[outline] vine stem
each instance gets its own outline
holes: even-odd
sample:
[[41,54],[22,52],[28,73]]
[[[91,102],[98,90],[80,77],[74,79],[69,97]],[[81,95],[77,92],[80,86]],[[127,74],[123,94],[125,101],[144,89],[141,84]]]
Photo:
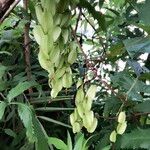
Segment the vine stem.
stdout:
[[[24,31],[24,45],[25,45],[24,49],[25,61],[26,65],[26,69],[27,77],[28,81],[30,81],[32,76],[31,71],[30,55],[30,47],[28,43],[30,43],[29,31],[30,27],[30,22],[29,21],[25,24]],[[28,10],[29,0],[23,0],[23,7],[27,12]],[[33,92],[31,87],[29,90],[29,93],[32,93]]]

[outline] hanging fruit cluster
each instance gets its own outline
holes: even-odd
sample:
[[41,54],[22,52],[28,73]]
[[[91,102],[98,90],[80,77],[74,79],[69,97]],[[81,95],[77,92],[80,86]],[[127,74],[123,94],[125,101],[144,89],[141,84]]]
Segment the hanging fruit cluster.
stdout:
[[[69,1],[65,0],[42,0],[35,6],[36,16],[39,24],[34,27],[33,32],[35,38],[39,46],[39,52],[38,57],[41,67],[45,69],[49,74],[49,84],[52,89],[51,91],[51,95],[54,99],[56,97],[63,87],[67,88],[71,87],[72,83],[72,71],[70,66],[76,61],[77,57],[77,46],[74,41],[71,40],[70,23],[71,12],[69,10]],[[93,110],[91,112],[92,102],[96,93],[96,86],[91,85],[86,94],[83,89],[83,84],[77,87],[78,89],[75,101],[76,107],[74,111],[70,116],[70,120],[73,127],[73,132],[75,133],[80,131],[83,126],[87,129],[88,132],[94,132],[97,125],[97,120],[94,116]]]
[[125,131],[127,126],[126,115],[124,111],[122,112],[120,112],[118,118],[118,123],[116,131],[115,130],[111,132],[113,133],[110,134],[110,141],[112,142],[116,142],[116,138],[117,134],[118,134],[122,135]]
[[92,105],[92,102],[95,96],[97,87],[95,85],[91,85],[87,91],[85,95],[85,92],[83,86],[84,85],[80,85],[80,86],[76,88],[78,88],[75,100],[75,103],[76,107],[74,111],[70,116],[70,121],[73,128],[73,132],[75,133],[78,132],[82,129],[83,125],[87,130],[90,133],[94,132],[95,128],[96,130],[97,124],[98,122],[96,117],[94,117],[94,113],[91,109]]
[[70,29],[70,21],[71,13],[69,9],[69,2],[66,0],[67,1],[51,0],[41,0],[35,7],[36,14],[38,22],[38,23],[39,24],[34,27],[33,32],[35,38],[39,46],[39,52],[38,56],[39,62],[42,68],[44,68],[49,74],[49,84],[52,89],[51,91],[51,95],[54,99],[56,97],[63,87],[67,88],[71,87],[72,83],[72,71],[70,67],[70,65],[74,63],[77,58],[77,45],[71,40]]

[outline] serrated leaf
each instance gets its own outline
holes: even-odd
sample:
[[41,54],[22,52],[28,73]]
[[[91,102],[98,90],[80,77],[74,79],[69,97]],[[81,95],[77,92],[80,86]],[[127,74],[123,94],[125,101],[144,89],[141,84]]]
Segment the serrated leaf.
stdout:
[[29,88],[37,85],[37,83],[32,81],[27,81],[19,83],[16,87],[15,87],[10,90],[7,96],[7,99],[9,103],[10,103],[12,99],[13,99],[24,92],[25,90],[29,89]]
[[30,108],[30,107],[25,104],[21,104],[21,103],[19,104],[18,102],[18,112],[19,116],[22,121],[24,126],[26,129],[26,134],[30,142],[35,142],[35,135],[33,126],[32,117],[32,112]]
[[131,133],[124,134],[122,137],[121,142],[121,148],[130,149],[138,149],[143,148],[148,150],[149,148],[150,150],[150,129],[136,129],[132,131],[131,132]]
[[7,105],[5,102],[0,101],[0,120],[1,120],[4,114],[5,109]]
[[32,117],[34,129],[35,135],[37,139],[36,141],[35,148],[36,146],[36,150],[49,150],[48,142],[47,137],[47,135],[43,127],[37,118],[34,113],[32,113]]

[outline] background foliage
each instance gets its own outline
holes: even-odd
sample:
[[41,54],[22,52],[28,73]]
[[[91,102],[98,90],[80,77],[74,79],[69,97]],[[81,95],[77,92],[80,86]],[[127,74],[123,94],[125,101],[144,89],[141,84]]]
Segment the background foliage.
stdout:
[[[77,43],[79,48],[78,53],[78,57],[75,63],[71,65],[73,76],[73,84],[71,88],[67,89],[63,88],[56,98],[52,99],[50,95],[50,89],[48,85],[48,73],[40,67],[38,60],[38,46],[33,36],[32,30],[37,21],[34,8],[36,1],[30,0],[28,11],[24,10],[21,6],[17,6],[10,15],[0,26],[0,120],[0,149],[28,150],[32,149],[43,150],[51,149],[72,150],[84,150],[88,149],[92,150],[127,149],[150,149],[150,72],[150,36],[150,19],[149,15],[150,5],[150,0],[145,0],[141,1],[137,0],[115,0],[107,1],[101,0],[97,1],[93,0],[86,0],[74,1],[77,5],[73,5],[69,0],[70,5],[71,17],[70,29],[73,29],[72,37]],[[74,135],[72,131],[69,119],[69,115],[73,112],[75,105],[74,99],[77,90],[75,84],[79,78],[86,79],[87,86],[94,84],[98,86],[96,97],[93,102],[92,108],[98,120],[98,125],[94,133],[90,134],[84,128],[81,133]],[[112,131],[116,129],[117,125],[117,116],[120,111],[126,111],[127,129],[123,135],[118,135],[115,143],[110,142],[109,138]],[[28,43],[30,46],[31,80],[28,79],[26,67],[25,54],[24,48],[28,45],[24,45],[24,25],[30,21],[30,42]]]

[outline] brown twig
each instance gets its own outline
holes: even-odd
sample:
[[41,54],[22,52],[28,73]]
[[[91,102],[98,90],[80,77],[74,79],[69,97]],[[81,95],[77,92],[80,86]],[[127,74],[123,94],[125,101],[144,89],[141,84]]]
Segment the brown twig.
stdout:
[[[25,24],[24,31],[24,46],[25,44],[24,51],[25,57],[26,69],[27,77],[30,82],[32,76],[31,71],[30,56],[30,44],[29,46],[30,41],[29,32],[30,26],[30,22],[29,22]],[[29,0],[23,0],[23,6],[26,11],[28,11],[28,6]],[[32,93],[33,92],[31,87],[29,90],[29,93]]]
[[17,0],[12,3],[12,4],[3,16],[0,20],[0,25],[6,18],[7,17],[8,17],[11,12],[16,6],[20,1],[21,0]]

